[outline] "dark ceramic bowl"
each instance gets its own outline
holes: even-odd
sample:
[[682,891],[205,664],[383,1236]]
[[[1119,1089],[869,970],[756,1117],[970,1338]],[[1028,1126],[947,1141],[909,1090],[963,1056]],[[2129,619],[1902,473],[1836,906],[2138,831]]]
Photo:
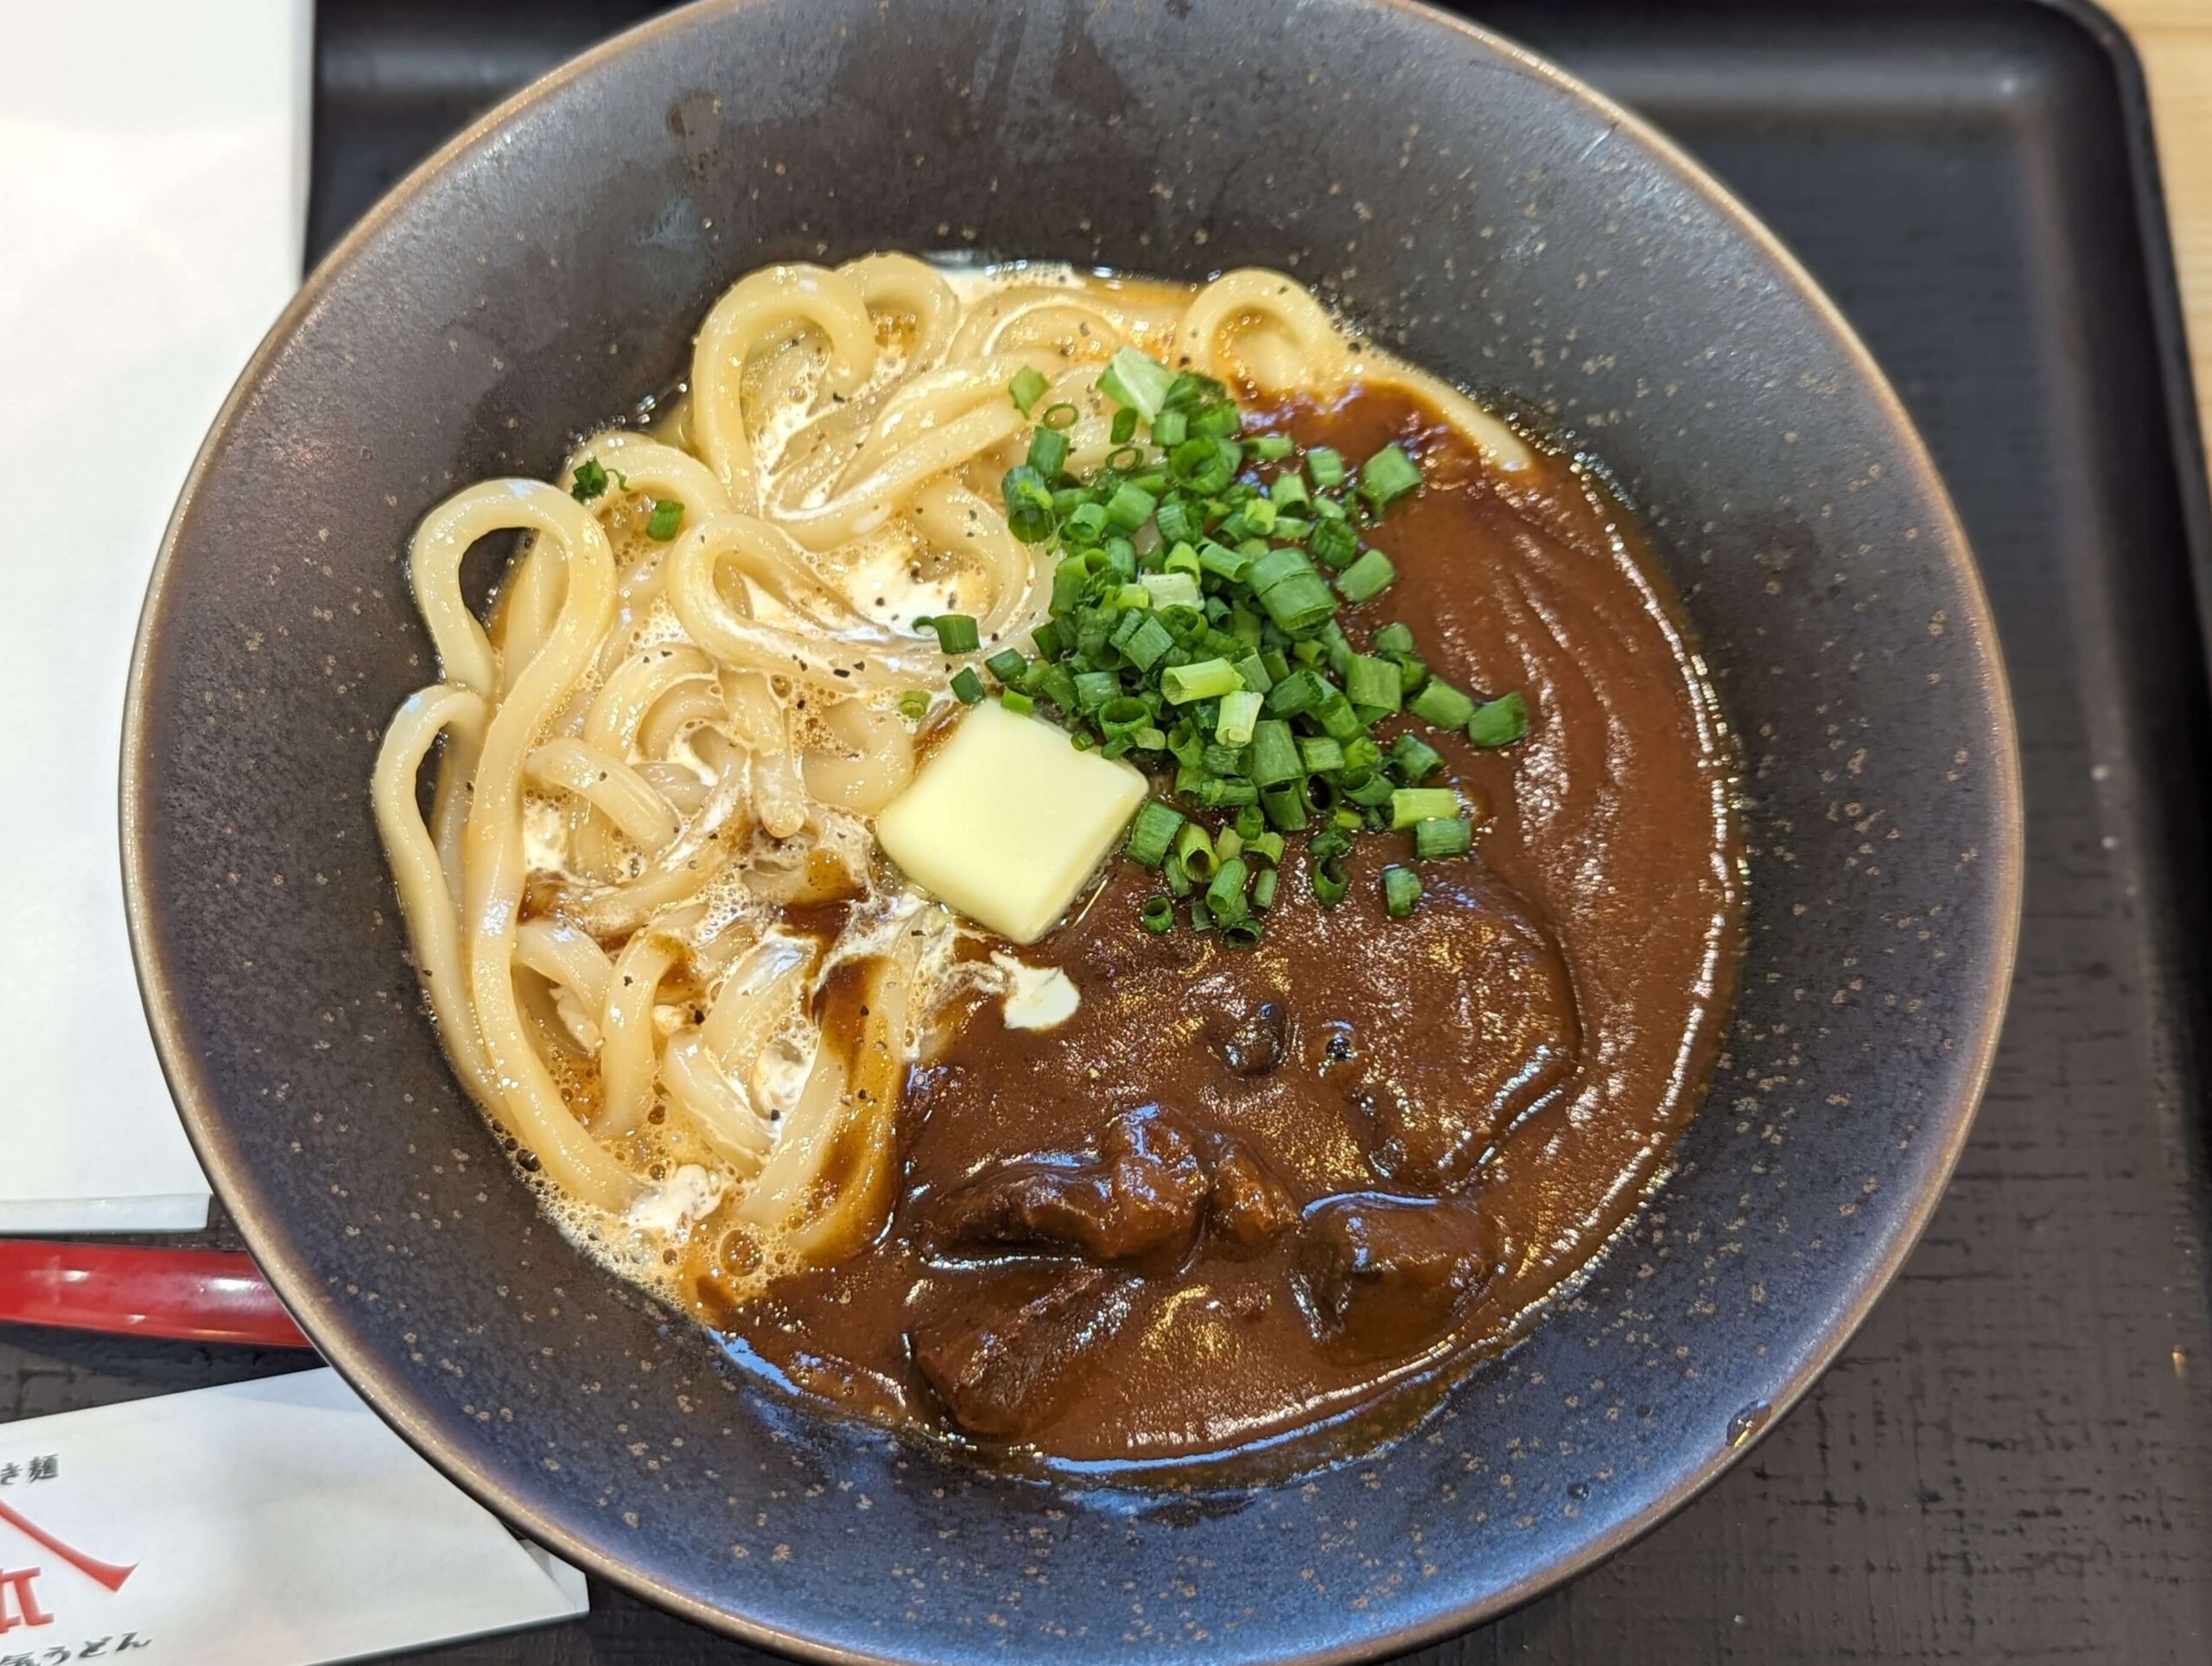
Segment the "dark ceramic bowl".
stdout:
[[[782,1648],[830,1659],[1119,1661],[1201,1648],[1210,1660],[1336,1660],[1408,1646],[1505,1610],[1616,1549],[1709,1483],[1832,1358],[1921,1230],[1959,1149],[1989,1062],[2013,950],[2020,858],[2014,739],[1987,607],[1945,493],[1892,394],[1840,319],[1771,238],[1662,138],[1516,48],[1431,12],[1382,0],[722,0],[627,35],[512,99],[404,182],[325,262],[257,353],[207,443],[167,538],[145,613],[124,741],[123,804],[130,909],[148,1009],[199,1154],[278,1288],[332,1364],[455,1480],[559,1554],[684,1614]],[[772,258],[840,259],[876,247],[1028,255],[1189,277],[1251,262],[1319,283],[1414,356],[1591,441],[1646,512],[1743,742],[1751,871],[1749,958],[1728,1052],[1669,1186],[1560,1312],[1395,1447],[1298,1484],[1207,1496],[1102,1497],[997,1478],[781,1403],[734,1377],[706,1338],[597,1272],[541,1219],[447,1069],[416,995],[365,790],[379,727],[432,665],[400,567],[410,529],[448,490],[486,474],[553,469],[571,433],[672,382],[709,301],[739,273]]]

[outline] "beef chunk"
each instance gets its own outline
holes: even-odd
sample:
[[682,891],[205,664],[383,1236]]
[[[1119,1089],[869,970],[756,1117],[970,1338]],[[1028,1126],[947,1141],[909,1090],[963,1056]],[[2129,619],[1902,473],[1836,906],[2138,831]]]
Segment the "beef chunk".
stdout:
[[1471,1206],[1463,1202],[1437,1203],[1360,1192],[1325,1199],[1309,1207],[1300,1225],[1294,1281],[1315,1339],[1341,1359],[1361,1360],[1412,1353],[1442,1332],[1466,1300],[1494,1274],[1497,1251],[1496,1233]]
[[1375,1172],[1393,1186],[1423,1192],[1455,1189],[1466,1182],[1493,1141],[1572,1078],[1581,1040],[1571,978],[1556,944],[1527,902],[1494,877],[1472,870],[1430,885],[1414,917],[1392,927],[1403,962],[1442,971],[1443,1009],[1422,1008],[1423,1033],[1387,1034],[1372,1021],[1344,1027],[1345,1044],[1322,1067],[1370,1129],[1370,1159]]
[[1111,1336],[1128,1316],[1133,1296],[1133,1281],[1096,1267],[1074,1263],[1054,1268],[1023,1267],[942,1293],[935,1313],[913,1326],[908,1337],[919,1374],[955,1423],[969,1434],[993,1439],[1019,1439],[1042,1427],[1065,1405],[1080,1379],[1085,1349]]
[[1231,1245],[1255,1249],[1290,1224],[1296,1209],[1288,1193],[1240,1143],[1226,1135],[1202,1135],[1160,1107],[1147,1106],[1117,1115],[1107,1127],[1096,1157],[1046,1154],[1002,1164],[943,1196],[930,1212],[928,1238],[937,1250],[952,1252],[1005,1249],[1077,1255],[1095,1262],[1179,1262],[1205,1220]]
[[1213,1187],[1209,1207],[1210,1220],[1220,1238],[1240,1250],[1255,1250],[1292,1223],[1297,1209],[1289,1193],[1246,1148],[1227,1140],[1214,1167]]
[[1206,1040],[1222,1057],[1230,1071],[1240,1078],[1255,1078],[1275,1070],[1290,1052],[1290,1019],[1287,1003],[1281,1000],[1263,1000],[1246,1005],[1240,1003],[1215,1019],[1207,1026]]
[[1188,1249],[1211,1185],[1198,1139],[1174,1116],[1152,1105],[1119,1114],[1107,1127],[1096,1159],[1044,1156],[1006,1163],[945,1195],[932,1212],[932,1238],[942,1248],[1016,1247],[1071,1251],[1096,1261],[1118,1261]]

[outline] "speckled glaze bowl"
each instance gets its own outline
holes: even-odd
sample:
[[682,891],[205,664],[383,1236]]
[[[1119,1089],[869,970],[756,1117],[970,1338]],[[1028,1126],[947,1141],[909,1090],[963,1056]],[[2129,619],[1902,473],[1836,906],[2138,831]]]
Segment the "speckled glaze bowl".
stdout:
[[[1710,1482],[1835,1354],[1923,1227],[1960,1147],[1989,1061],[2012,955],[2020,863],[2014,739],[1987,607],[1944,492],[1893,396],[1834,309],[1745,212],[1643,124],[1509,45],[1432,12],[1385,0],[715,0],[625,35],[514,99],[409,178],[325,262],[257,353],[207,442],[169,531],[145,612],[124,741],[123,806],[130,914],[149,1013],[200,1155],[281,1292],[329,1359],[429,1457],[521,1529],[582,1565],[707,1624],[817,1658],[918,1662],[1350,1659],[1409,1646],[1507,1609],[1618,1548]],[[1186,277],[1260,262],[1318,283],[1411,355],[1592,442],[1642,506],[1692,614],[1744,751],[1751,941],[1729,1050],[1671,1181],[1577,1295],[1396,1446],[1295,1484],[1164,1497],[1088,1493],[997,1478],[779,1402],[734,1377],[706,1337],[599,1273],[542,1220],[443,1063],[410,970],[365,790],[379,727],[431,664],[401,572],[406,537],[429,504],[480,475],[553,469],[569,435],[677,378],[694,323],[733,277],[772,258],[836,259],[884,246],[1045,257]]]

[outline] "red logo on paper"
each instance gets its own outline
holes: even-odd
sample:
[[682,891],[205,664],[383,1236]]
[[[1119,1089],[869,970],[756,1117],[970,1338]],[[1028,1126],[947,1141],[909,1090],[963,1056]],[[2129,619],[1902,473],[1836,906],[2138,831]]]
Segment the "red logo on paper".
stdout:
[[[5,1503],[0,1501],[0,1521],[12,1527],[35,1543],[109,1591],[118,1592],[135,1569],[136,1564],[122,1566],[103,1561],[68,1545],[41,1529]],[[0,1569],[0,1635],[22,1625],[38,1626],[52,1623],[53,1616],[40,1607],[33,1583],[44,1571],[42,1566],[15,1570]]]

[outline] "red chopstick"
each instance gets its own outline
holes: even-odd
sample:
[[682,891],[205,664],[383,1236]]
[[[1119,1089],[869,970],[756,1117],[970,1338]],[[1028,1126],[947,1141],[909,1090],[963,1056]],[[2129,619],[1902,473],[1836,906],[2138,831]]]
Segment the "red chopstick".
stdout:
[[0,1239],[0,1321],[189,1340],[293,1348],[311,1346],[249,1257],[244,1254],[193,1249],[146,1248],[70,1242]]

